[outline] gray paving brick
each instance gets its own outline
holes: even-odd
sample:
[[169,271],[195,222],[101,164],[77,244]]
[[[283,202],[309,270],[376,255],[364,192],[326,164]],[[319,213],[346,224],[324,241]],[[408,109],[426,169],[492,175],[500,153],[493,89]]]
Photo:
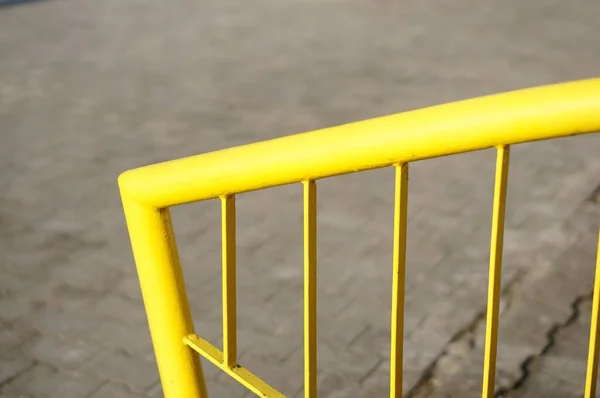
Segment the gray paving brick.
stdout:
[[0,321],[9,322],[13,322],[27,313],[32,310],[34,306],[31,302],[16,295],[14,296],[4,297],[0,303]]
[[118,291],[127,297],[133,300],[141,300],[141,293],[139,280],[136,274],[135,276],[131,276],[123,277],[118,283]]
[[5,398],[36,398],[32,395],[23,393],[19,393],[15,395],[12,395],[6,394],[1,391],[0,392],[0,397]]
[[152,345],[149,331],[147,327],[134,326],[114,319],[104,319],[102,323],[98,324],[86,334],[79,334],[76,339],[85,343],[97,344],[112,349],[117,349],[129,352],[141,354],[146,354],[152,350],[151,345]]
[[21,291],[34,284],[34,282],[27,278],[24,278],[7,272],[3,276],[0,282],[0,297],[7,297],[18,294]]
[[[36,334],[49,345],[36,348],[50,358],[83,346],[101,349],[100,363],[118,349],[131,355],[112,359],[130,370],[139,362],[154,362],[115,177],[128,168],[447,101],[540,84],[591,76],[599,71],[597,5],[595,0],[486,2],[474,7],[467,2],[410,1],[399,6],[388,2],[334,1],[206,0],[200,9],[194,0],[178,0],[174,6],[151,0],[138,4],[114,0],[46,1],[0,10],[0,26],[10,34],[0,36],[0,120],[3,136],[0,154],[0,320],[0,351],[32,361],[31,345],[22,345]],[[447,342],[482,310],[485,296],[494,164],[493,149],[411,164],[406,329],[407,389],[447,347]],[[391,288],[393,173],[392,168],[319,180],[319,339],[323,342],[325,362],[348,350],[367,350],[383,361],[387,353]],[[238,195],[238,279],[240,355],[260,355],[259,367],[267,372],[281,364],[298,363],[302,332],[302,192],[300,184]],[[572,244],[572,236],[558,231],[598,182],[600,141],[597,135],[520,146],[513,149],[509,190],[504,283],[524,273],[546,274],[553,266],[552,258]],[[173,208],[173,218],[197,333],[221,345],[220,219],[219,200]],[[371,365],[368,359],[363,370],[352,363],[324,368],[322,394],[374,396],[387,387],[385,361],[359,386],[343,383],[366,376]],[[541,300],[549,318],[564,313],[564,300],[575,292],[563,287],[561,298],[535,290],[521,301]],[[503,366],[511,367],[532,343],[517,333],[504,348]],[[214,372],[206,370],[215,396],[225,398],[248,394],[221,382]],[[58,380],[72,377],[62,368],[45,382],[49,395],[60,396]],[[110,383],[147,384],[138,374],[122,372]],[[285,381],[300,374],[295,367],[283,367],[270,375]],[[546,319],[526,317],[522,332],[546,325]],[[506,311],[518,308],[514,301],[505,300]],[[31,388],[14,394],[37,395]],[[362,353],[349,358],[364,363]]]
[[128,398],[148,398],[148,395],[138,393],[134,393],[125,386],[121,384],[111,382],[102,386],[99,390],[92,394],[89,398],[113,398],[117,397]]
[[243,386],[237,382],[232,379],[219,381],[209,380],[207,382],[207,390],[211,397],[219,397],[246,398],[255,395],[250,392]]
[[16,357],[12,355],[1,356],[0,369],[0,386],[10,381],[18,376],[23,372],[26,371],[34,365],[34,361],[28,358],[22,357]]
[[74,371],[78,369],[85,363],[94,357],[101,349],[101,347],[88,345],[74,341],[66,340],[42,335],[30,341],[21,348],[27,356],[36,359],[37,361],[52,365],[61,369],[70,370]]
[[156,383],[158,376],[156,366],[154,363],[141,359],[137,358],[122,351],[108,351],[85,365],[85,372],[88,374],[98,375],[109,380],[113,380],[125,383],[134,391],[146,391]]
[[48,309],[54,311],[68,312],[81,310],[84,307],[98,298],[102,293],[91,290],[83,286],[77,286],[65,283],[62,283],[62,276],[55,275],[47,280],[37,283],[29,287],[23,295],[36,309]]
[[[549,331],[567,321],[573,314],[573,304],[578,298],[585,297],[592,290],[593,272],[597,235],[589,233],[585,225],[596,224],[599,208],[588,202],[581,206],[562,227],[562,232],[571,235],[568,249],[555,251],[553,244],[549,242],[542,250],[544,256],[537,255],[531,262],[545,258],[537,267],[519,281],[505,297],[506,302],[501,317],[499,332],[496,385],[500,388],[510,388],[522,375],[522,366],[529,357],[535,357],[544,351],[550,342],[548,336]],[[429,384],[430,391],[422,396],[433,397],[459,397],[476,395],[480,392],[483,373],[485,323],[480,321],[460,339],[449,345],[437,364]],[[568,352],[567,358],[554,358],[555,354],[550,353],[548,358],[535,359],[529,368],[529,375],[539,386],[516,391],[536,396],[580,396],[574,392],[584,384],[567,382],[560,388],[555,386],[561,376],[573,380],[580,379],[581,367],[585,368],[585,362],[588,333],[584,331],[566,338],[562,330],[552,338],[554,346],[563,347],[563,355]],[[589,316],[589,309],[581,308],[583,323]],[[577,360],[569,356],[580,354]],[[543,380],[555,377],[553,382]]]
[[147,320],[143,303],[141,299],[134,300],[113,294],[111,295],[105,295],[97,300],[90,306],[86,308],[87,311],[92,312],[103,318],[114,318],[127,324],[133,324],[142,325],[147,324]]
[[578,397],[583,396],[586,369],[587,347],[589,332],[589,318],[591,311],[591,304],[588,300],[580,306],[581,313],[574,323],[559,330],[555,336],[555,342],[545,355],[538,358],[529,366],[530,374],[520,388],[505,395],[512,398],[521,398],[542,395],[552,397]]
[[302,340],[295,334],[277,336],[246,332],[238,337],[238,352],[241,357],[248,355],[257,356],[263,358],[263,360],[268,360],[276,362],[285,362],[302,344]]
[[97,319],[84,313],[71,312],[67,312],[45,309],[39,309],[29,313],[24,318],[24,324],[32,327],[39,332],[52,335],[77,338],[86,335],[97,326]]
[[14,324],[0,323],[0,354],[4,353],[15,348],[24,342],[30,339],[36,335],[36,333],[33,329],[22,324]]
[[[263,354],[254,352],[243,354],[238,361],[242,365],[282,393],[286,396],[292,396],[302,385],[302,367],[295,362],[291,361],[282,364],[274,355]],[[215,380],[223,383],[231,377],[222,372]]]
[[215,316],[213,312],[210,317],[204,317],[199,315],[194,318],[195,332],[197,334],[214,344],[218,342],[222,341],[222,322],[220,316]]
[[[364,349],[341,347],[321,341],[319,345],[318,361],[319,381],[318,380],[320,394],[332,394],[339,389],[355,389],[375,371],[383,363],[383,359],[376,354]],[[302,369],[303,359],[303,350],[299,348],[292,357],[285,362],[294,366],[299,370]],[[299,387],[302,387],[302,372],[298,371],[293,373],[299,382]]]
[[72,374],[60,373],[55,369],[47,365],[41,364],[37,364],[26,372],[20,375],[8,384],[3,387],[3,393],[16,395],[30,393],[34,396],[41,398],[48,398],[58,396],[69,398],[83,398],[87,397],[105,383],[105,381],[95,377],[87,376],[80,376]]
[[[83,267],[77,262],[61,269],[57,273],[57,277],[63,284],[68,286],[64,290],[73,296],[77,293],[76,289],[80,290],[86,290],[89,292],[104,292],[113,288],[123,275],[122,271],[109,267],[104,264],[95,264],[93,258],[89,267]],[[99,267],[104,266],[103,269]]]
[[[164,397],[162,389],[160,382],[157,382],[155,385],[148,390],[147,395],[154,398],[162,398]],[[206,376],[206,371],[205,373],[205,378]],[[203,368],[206,369],[206,367]]]

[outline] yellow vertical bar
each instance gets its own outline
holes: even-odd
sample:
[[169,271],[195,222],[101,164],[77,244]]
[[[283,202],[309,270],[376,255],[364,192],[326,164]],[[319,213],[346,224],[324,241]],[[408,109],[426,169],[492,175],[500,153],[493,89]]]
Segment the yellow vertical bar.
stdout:
[[199,358],[192,350],[183,343],[183,338],[194,331],[170,216],[169,210],[147,207],[123,196],[123,204],[133,252],[136,264],[156,357],[165,398],[207,398],[203,375]]
[[391,324],[390,382],[390,398],[401,398],[403,393],[403,354],[404,320],[405,281],[407,225],[408,193],[408,163],[396,165],[395,190],[394,215],[393,269],[392,305]]
[[591,321],[588,359],[585,392],[584,398],[594,398],[596,394],[597,375],[600,346],[599,326],[600,322],[600,234],[599,232],[598,250],[596,264],[594,288]]
[[304,181],[304,386],[306,398],[317,398],[317,255],[317,228],[316,223],[317,211],[316,184],[314,180]]
[[510,146],[498,146],[497,154],[493,211],[491,239],[489,273],[485,348],[482,398],[493,398],[495,391],[495,379],[499,316],[499,308],[501,293],[501,278],[504,226],[508,178]]
[[222,197],[222,290],[223,312],[223,356],[225,366],[232,368],[236,366],[237,362],[237,338],[236,277],[236,219],[235,196],[231,195]]

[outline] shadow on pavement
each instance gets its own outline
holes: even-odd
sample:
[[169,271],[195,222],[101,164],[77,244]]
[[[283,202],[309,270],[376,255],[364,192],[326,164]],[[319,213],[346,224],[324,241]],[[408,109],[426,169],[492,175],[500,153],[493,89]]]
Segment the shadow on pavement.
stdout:
[[0,0],[0,8],[25,4],[34,3],[40,2],[45,0]]

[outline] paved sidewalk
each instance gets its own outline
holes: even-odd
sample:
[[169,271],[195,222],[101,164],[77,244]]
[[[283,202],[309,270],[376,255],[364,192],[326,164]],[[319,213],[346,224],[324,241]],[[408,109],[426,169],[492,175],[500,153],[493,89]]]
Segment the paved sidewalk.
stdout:
[[[586,362],[581,359],[587,357],[587,339],[590,327],[591,301],[588,297],[576,302],[579,313],[572,321],[557,330],[553,344],[543,356],[533,359],[529,365],[529,375],[524,381],[520,388],[506,395],[506,397],[517,398],[530,398],[543,396],[550,398],[578,398],[584,396],[584,389],[586,373]],[[596,395],[600,392],[597,388]]]
[[[321,0],[286,1],[193,0],[54,0],[0,9],[0,397],[148,397],[161,395],[116,185],[117,173],[132,167],[398,111],[505,90],[597,75],[600,65],[598,48],[600,3],[594,0],[473,2]],[[393,174],[389,169],[325,180],[319,183],[319,285],[320,397],[385,396],[388,353]],[[417,385],[425,370],[442,354],[453,337],[480,314],[485,297],[494,154],[486,151],[413,164],[411,176],[406,334],[407,390]],[[239,196],[239,329],[241,362],[290,396],[298,395],[301,387],[302,223],[300,186],[289,186]],[[505,282],[536,269],[524,260],[551,244],[558,251],[569,248],[569,239],[554,232],[572,215],[600,180],[600,135],[520,146],[513,151],[506,243]],[[213,201],[174,209],[173,215],[198,333],[218,344],[220,340],[220,253],[219,204]],[[248,396],[243,389],[207,365],[206,372],[212,397],[229,398]]]
[[[544,247],[533,253],[526,253],[521,262],[530,264],[531,271],[523,274],[512,283],[506,286],[501,308],[497,364],[497,385],[500,398],[529,396],[544,397],[577,397],[574,391],[583,390],[584,382],[579,371],[586,366],[590,315],[589,304],[593,287],[600,219],[600,202],[592,197],[581,205],[565,223],[553,229],[552,234],[562,242],[567,242],[568,248],[560,247],[550,242]],[[416,397],[447,398],[476,397],[480,395],[483,372],[485,332],[485,315],[483,310],[476,321],[465,326],[436,362],[429,376],[420,383]],[[548,395],[553,389],[548,385],[543,388],[539,387],[549,376],[559,380],[570,380],[562,389],[554,389],[554,395]],[[553,354],[557,349],[562,356],[568,357],[563,361]],[[577,347],[568,344],[570,340],[577,340]],[[554,371],[544,375],[553,366]]]
[[[579,223],[592,229],[585,228],[572,249],[568,251],[572,260],[564,259],[558,263],[563,269],[561,278],[546,286],[547,293],[545,297],[549,297],[551,302],[556,302],[556,293],[561,292],[571,297],[570,307],[566,312],[563,304],[562,316],[554,318],[554,324],[546,331],[544,344],[538,346],[538,350],[522,362],[521,374],[503,396],[509,398],[524,398],[542,396],[550,398],[576,398],[584,395],[590,326],[591,321],[593,273],[591,265],[597,253],[592,249],[595,243],[593,238],[597,236],[600,217],[600,185],[589,203],[581,209],[580,216],[588,216],[591,221]],[[600,388],[596,388],[596,394],[600,394]],[[547,325],[549,319],[544,317]],[[547,310],[543,315],[548,315]]]

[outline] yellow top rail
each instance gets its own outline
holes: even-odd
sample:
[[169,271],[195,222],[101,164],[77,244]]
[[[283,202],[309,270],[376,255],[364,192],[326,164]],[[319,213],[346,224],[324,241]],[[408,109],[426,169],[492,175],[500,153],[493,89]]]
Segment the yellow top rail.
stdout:
[[203,154],[128,171],[120,176],[119,183],[123,193],[140,202],[160,208],[311,179],[315,179],[424,159],[493,147],[600,131],[600,78],[514,91],[451,103],[372,119]]

